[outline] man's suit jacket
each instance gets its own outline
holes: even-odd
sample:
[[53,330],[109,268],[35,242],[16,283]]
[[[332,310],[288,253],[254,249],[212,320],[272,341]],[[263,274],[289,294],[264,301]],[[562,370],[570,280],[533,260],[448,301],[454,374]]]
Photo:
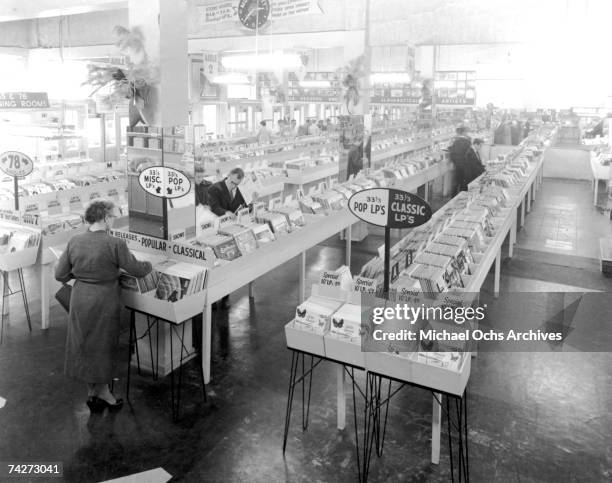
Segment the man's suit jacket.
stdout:
[[212,212],[219,216],[225,215],[227,211],[234,213],[241,205],[245,207],[247,206],[239,188],[237,188],[235,197],[232,201],[230,192],[226,184],[226,179],[213,184],[208,190],[208,201]]

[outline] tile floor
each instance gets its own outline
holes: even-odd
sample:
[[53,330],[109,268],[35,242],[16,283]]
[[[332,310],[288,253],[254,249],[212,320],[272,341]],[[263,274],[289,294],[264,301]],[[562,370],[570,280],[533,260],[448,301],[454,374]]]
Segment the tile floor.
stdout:
[[591,186],[589,182],[573,181],[547,178],[536,198],[532,211],[526,219],[524,228],[517,237],[517,242],[521,248],[598,259],[599,255],[599,238],[612,236],[612,222],[607,222],[606,216],[593,205]]
[[[208,403],[202,403],[196,360],[186,364],[181,419],[175,423],[170,419],[169,378],[154,382],[144,376],[135,376],[131,389],[131,403],[116,414],[91,415],[85,404],[83,384],[65,379],[62,373],[66,318],[60,308],[53,306],[50,330],[40,331],[39,295],[34,271],[26,273],[34,323],[33,333],[28,333],[17,299],[11,301],[10,323],[0,353],[0,396],[7,400],[0,412],[0,461],[61,461],[64,466],[64,479],[34,479],[30,481],[90,483],[161,467],[179,482],[357,482],[352,403],[347,404],[347,429],[339,432],[335,427],[336,372],[333,363],[322,364],[315,373],[309,430],[299,428],[299,404],[295,405],[286,456],[281,450],[290,358],[281,326],[293,315],[297,296],[297,262],[290,262],[256,281],[256,300],[250,301],[244,289],[232,295],[232,310],[215,313],[213,323],[213,379],[208,388]],[[601,309],[587,304],[571,328],[566,346],[546,348],[550,353],[481,353],[473,359],[469,390],[470,477],[472,482],[524,483],[597,482],[612,481],[612,353],[587,351],[611,342],[612,330],[606,320],[595,323],[589,309]],[[519,238],[515,258],[503,260],[501,292],[527,290],[542,293],[522,304],[521,311],[531,306],[544,312],[565,299],[547,292],[559,290],[571,292],[571,302],[580,290],[612,292],[612,280],[599,273],[596,237],[610,233],[610,222],[589,206],[592,197],[587,185],[546,179]],[[370,482],[450,482],[448,450],[443,429],[440,465],[430,464],[431,394],[419,389],[406,387],[392,402],[384,455],[371,463]],[[344,243],[335,238],[307,252],[310,279],[319,269],[340,266],[344,258]],[[375,234],[353,247],[353,272],[374,255],[382,240]],[[509,324],[516,319],[516,312],[502,310],[497,324]],[[482,297],[492,302],[492,275],[483,286]],[[119,381],[117,392],[124,395],[124,377]],[[362,404],[357,402],[356,414],[362,414]]]

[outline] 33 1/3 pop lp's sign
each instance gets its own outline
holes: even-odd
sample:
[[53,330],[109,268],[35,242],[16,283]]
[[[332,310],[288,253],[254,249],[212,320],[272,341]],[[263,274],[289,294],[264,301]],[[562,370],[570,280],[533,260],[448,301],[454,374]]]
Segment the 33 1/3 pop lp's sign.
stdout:
[[427,222],[432,217],[432,210],[425,200],[411,193],[390,188],[371,188],[353,194],[349,200],[349,209],[356,216],[362,220],[371,224],[392,228],[407,228],[419,226]]
[[144,169],[139,176],[139,183],[145,191],[157,197],[170,198],[179,198],[188,194],[191,187],[191,182],[185,175],[176,169],[160,166],[155,166]]

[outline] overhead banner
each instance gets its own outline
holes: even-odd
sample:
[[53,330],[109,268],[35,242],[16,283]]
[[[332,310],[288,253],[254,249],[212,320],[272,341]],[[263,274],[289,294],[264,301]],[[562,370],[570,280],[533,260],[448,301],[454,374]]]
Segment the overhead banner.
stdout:
[[[239,20],[239,8],[240,0],[226,0],[211,4],[197,7],[198,14],[200,19],[200,25],[207,25]],[[318,0],[269,0],[270,16],[271,20],[294,17],[307,14],[322,13]],[[258,5],[255,6],[261,9],[265,8]],[[265,2],[266,6],[269,2]]]
[[1,93],[0,91],[0,109],[21,109],[44,108],[49,108],[48,94],[44,92],[17,92]]

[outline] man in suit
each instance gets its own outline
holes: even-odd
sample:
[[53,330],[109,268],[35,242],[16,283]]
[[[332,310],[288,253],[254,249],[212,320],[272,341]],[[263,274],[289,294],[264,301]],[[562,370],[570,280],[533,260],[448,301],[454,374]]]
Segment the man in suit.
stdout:
[[464,175],[464,184],[467,190],[467,185],[479,176],[485,171],[480,152],[484,142],[481,138],[477,138],[473,140],[472,145],[466,154],[466,161],[465,165],[466,169]]
[[213,184],[208,190],[208,199],[211,211],[218,216],[222,216],[228,213],[234,214],[239,208],[243,208],[247,206],[243,197],[238,188],[245,176],[244,172],[241,168],[237,167],[231,170],[226,178]]
[[[238,188],[245,176],[244,172],[241,168],[237,167],[231,170],[226,178],[213,184],[208,191],[208,200],[211,211],[218,216],[222,216],[228,213],[234,214],[239,209],[247,206],[243,197]],[[229,295],[222,298],[220,305],[222,309],[229,309]],[[213,309],[217,309],[218,305],[213,304]]]
[[468,131],[467,127],[463,126],[456,127],[456,136],[448,149],[450,160],[454,164],[456,189],[459,191],[467,191],[467,186],[465,183],[467,169],[466,162],[466,155],[471,146],[471,138],[467,135]]

